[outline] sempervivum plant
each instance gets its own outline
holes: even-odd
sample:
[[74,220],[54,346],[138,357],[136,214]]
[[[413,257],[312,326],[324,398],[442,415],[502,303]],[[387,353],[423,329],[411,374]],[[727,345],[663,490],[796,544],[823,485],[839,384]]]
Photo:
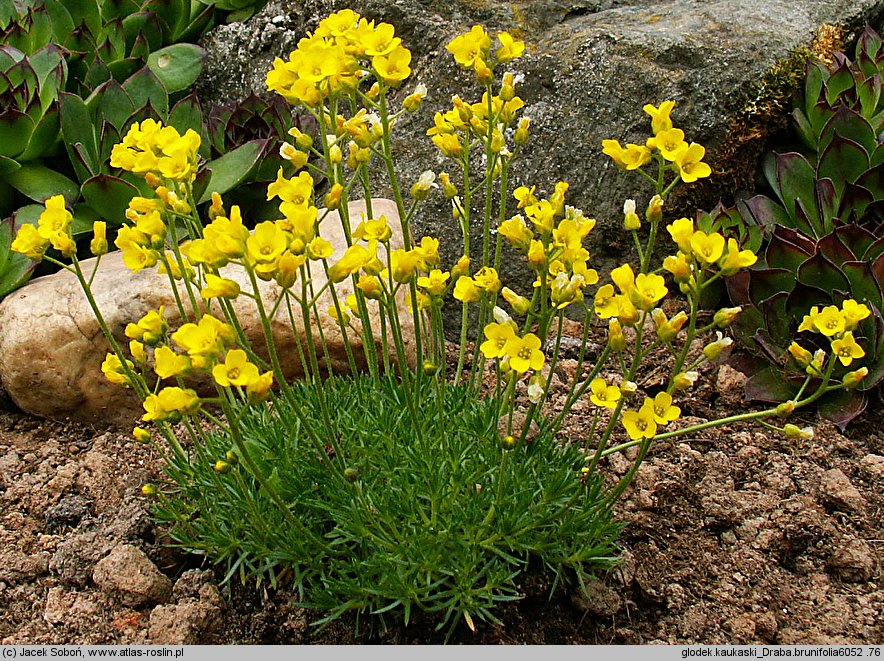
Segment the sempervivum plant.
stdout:
[[282,155],[281,150],[287,140],[292,141],[292,132],[315,133],[315,121],[309,116],[293,115],[289,105],[278,95],[267,98],[251,94],[239,102],[213,105],[209,110],[206,119],[206,131],[208,135],[209,157],[219,159],[239,146],[247,144],[254,145],[257,150],[256,163],[229,197],[230,202],[238,205],[252,217],[262,217],[276,212],[274,206],[267,201],[266,188],[269,183],[275,180],[281,167],[288,177],[294,171],[289,160]]
[[59,109],[58,94],[63,89],[67,71],[64,60],[58,48],[52,45],[46,46],[29,56],[14,47],[8,45],[0,47],[0,219],[15,209],[15,190],[19,190],[35,177],[44,177],[53,174],[38,160],[53,153],[59,146]]
[[745,308],[735,327],[743,346],[772,364],[749,379],[746,396],[764,400],[788,399],[800,385],[804,373],[787,351],[808,307],[816,305],[821,310],[852,299],[870,308],[854,334],[866,349],[869,373],[852,393],[840,393],[837,400],[820,402],[820,412],[844,425],[863,410],[865,403],[863,392],[878,386],[884,378],[884,145],[884,97],[882,91],[884,52],[880,37],[868,28],[859,39],[853,64],[838,53],[831,68],[815,62],[809,66],[803,101],[793,114],[806,151],[778,154],[768,160],[764,171],[777,199],[759,195],[737,206],[747,223],[765,227],[769,239],[762,258],[754,268],[729,280],[728,289],[733,301]]

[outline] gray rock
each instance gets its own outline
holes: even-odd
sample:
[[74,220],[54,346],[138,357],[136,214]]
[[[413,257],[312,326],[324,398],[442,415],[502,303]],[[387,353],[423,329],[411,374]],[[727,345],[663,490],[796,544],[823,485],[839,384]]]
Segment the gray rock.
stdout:
[[161,603],[168,599],[172,591],[172,583],[169,578],[162,574],[141,550],[129,544],[123,544],[113,548],[110,553],[96,564],[93,573],[93,580],[102,590],[118,597],[124,605],[137,608],[145,605]]
[[[9,396],[26,412],[49,418],[67,418],[92,424],[130,426],[144,412],[134,392],[109,383],[100,370],[109,347],[77,280],[66,270],[34,280],[0,303],[0,377]],[[125,327],[151,310],[166,306],[166,318],[173,329],[181,323],[167,277],[150,268],[134,274],[123,264],[119,251],[104,256],[92,285],[93,296],[116,340],[126,347]],[[292,379],[304,375],[295,345],[306,338],[301,317],[296,318],[297,341],[284,306],[280,306],[271,326],[284,371]],[[324,312],[333,304],[327,289],[318,299],[319,320],[313,317],[314,324],[321,323],[333,369],[339,374],[349,369],[344,344],[337,323]],[[254,301],[243,296],[234,301],[235,312],[253,347],[260,352],[265,346],[263,331]],[[345,236],[333,213],[323,221],[322,234],[337,250],[330,260],[334,263],[346,250]],[[377,217],[385,213],[394,232],[391,244],[393,248],[402,246],[395,204],[388,200],[375,200],[372,208]],[[222,276],[237,280],[244,291],[252,291],[245,271],[232,264],[221,271]],[[263,301],[271,306],[279,298],[281,290],[275,282],[258,282]],[[402,329],[407,350],[414,354],[413,316],[409,313],[402,314]],[[335,286],[341,301],[353,290],[349,280]],[[359,200],[350,204],[351,217],[358,219],[366,206]],[[107,460],[95,456],[91,472],[102,474]],[[323,291],[324,274],[315,272],[312,279],[317,291]],[[361,355],[359,340],[351,335],[351,346],[358,362]],[[372,324],[379,347],[381,342],[380,324],[375,317]],[[80,262],[85,273],[91,272],[93,260]],[[368,308],[377,313],[377,305]]]
[[[767,71],[791,50],[808,45],[823,23],[845,26],[849,37],[869,21],[878,28],[884,18],[884,3],[880,0],[684,0],[587,0],[564,3],[547,0],[501,3],[470,0],[364,0],[356,9],[369,18],[391,22],[413,54],[413,75],[398,94],[407,94],[418,81],[426,84],[430,95],[419,112],[402,119],[393,148],[406,186],[425,169],[454,171],[425,136],[435,111],[446,109],[454,92],[471,102],[482,96],[471,76],[460,70],[443,47],[449,40],[479,22],[491,31],[508,29],[528,42],[528,54],[507,66],[526,78],[517,91],[526,103],[524,114],[532,118],[532,140],[511,172],[511,185],[534,184],[548,192],[558,179],[570,182],[569,202],[600,222],[588,239],[595,266],[605,270],[631,256],[631,242],[621,229],[623,199],[636,198],[640,208],[651,195],[640,176],[622,173],[600,150],[604,138],[643,142],[649,131],[649,120],[641,106],[673,98],[677,103],[672,119],[694,140],[707,146],[707,160],[716,165],[732,124]],[[301,37],[332,11],[348,6],[343,0],[273,0],[249,22],[220,26],[202,41],[208,52],[206,71],[198,84],[207,99],[226,101],[266,91],[265,75],[275,57],[286,58]],[[694,185],[678,204],[679,215],[691,215],[698,206],[707,208],[753,184],[754,167],[735,166],[724,190]],[[425,203],[412,223],[416,233],[439,235],[453,260],[460,233],[440,195]],[[527,271],[515,268],[520,260],[505,260],[504,276],[530,292]],[[748,150],[758,155],[762,136]]]

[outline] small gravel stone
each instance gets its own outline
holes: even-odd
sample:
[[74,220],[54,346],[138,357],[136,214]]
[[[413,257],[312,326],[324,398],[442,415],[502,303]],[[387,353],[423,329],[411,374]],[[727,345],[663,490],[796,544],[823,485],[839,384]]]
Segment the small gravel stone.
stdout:
[[116,595],[125,606],[138,607],[149,604],[162,603],[168,599],[172,590],[172,582],[164,576],[141,550],[129,544],[123,544],[117,546],[96,564],[93,573],[93,580],[103,591]]
[[847,512],[855,512],[863,510],[866,505],[866,501],[850,480],[841,470],[836,468],[827,471],[823,474],[820,485],[821,496],[824,504],[834,509],[840,509]]

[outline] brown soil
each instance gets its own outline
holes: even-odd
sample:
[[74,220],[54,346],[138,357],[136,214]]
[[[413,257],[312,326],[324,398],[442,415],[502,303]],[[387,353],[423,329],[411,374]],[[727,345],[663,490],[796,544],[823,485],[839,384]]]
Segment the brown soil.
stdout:
[[[622,565],[590,586],[588,600],[573,588],[560,588],[549,598],[550,577],[537,571],[522,585],[526,599],[501,609],[502,625],[482,626],[474,635],[463,625],[450,640],[461,643],[611,644],[678,643],[884,644],[884,590],[881,585],[884,544],[884,430],[879,420],[884,408],[879,401],[844,434],[820,422],[811,441],[788,441],[756,426],[742,425],[657,444],[620,509],[627,526],[621,538]],[[258,592],[234,580],[225,585],[222,574],[201,559],[163,545],[163,531],[152,524],[140,486],[159,477],[160,466],[150,448],[133,442],[128,435],[36,419],[15,410],[0,410],[0,644],[246,643],[429,643],[443,640],[427,620],[381,632],[346,618],[319,632],[309,624],[317,616],[291,604],[295,596],[284,591]],[[683,403],[683,415],[705,420],[745,408],[739,397],[739,376],[724,367]],[[157,574],[143,598],[133,600],[118,589],[128,570],[140,581],[144,573],[122,566],[95,572],[96,563],[123,544],[142,550],[169,580]],[[626,470],[625,459],[609,462],[613,476]],[[579,417],[568,431],[579,433]],[[801,424],[817,423],[810,413]]]

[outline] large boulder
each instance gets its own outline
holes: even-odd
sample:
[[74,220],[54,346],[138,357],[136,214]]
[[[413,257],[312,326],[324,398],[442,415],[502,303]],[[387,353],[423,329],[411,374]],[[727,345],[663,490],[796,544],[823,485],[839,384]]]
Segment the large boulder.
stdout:
[[[273,0],[250,21],[218,27],[203,42],[208,51],[206,70],[198,84],[205,98],[226,101],[265,91],[265,75],[275,57],[286,58],[302,36],[330,12],[350,5],[369,18],[391,22],[413,53],[413,76],[398,93],[407,95],[418,81],[426,84],[430,92],[422,110],[401,122],[394,145],[400,173],[409,185],[424,169],[455,171],[451,161],[444,161],[425,134],[434,112],[447,107],[454,92],[471,102],[481,95],[471,76],[458,69],[444,47],[449,40],[478,22],[493,30],[510,30],[528,43],[527,55],[507,66],[526,77],[517,91],[526,103],[524,114],[531,117],[533,139],[513,169],[512,185],[533,184],[548,191],[558,179],[570,182],[569,202],[600,221],[589,246],[597,267],[606,268],[630,255],[631,241],[621,229],[623,200],[634,197],[641,207],[651,195],[641,176],[622,173],[600,150],[604,138],[644,142],[650,123],[641,106],[673,98],[677,103],[672,119],[694,140],[708,147],[707,161],[728,174],[717,186],[691,185],[695,194],[680,198],[677,211],[688,214],[751,187],[766,130],[753,126],[736,137],[744,157],[733,163],[735,121],[758,109],[763,113],[780,107],[779,126],[784,124],[783,104],[757,98],[775,88],[783,95],[783,81],[769,75],[774,65],[813,42],[823,25],[839,26],[828,46],[838,47],[839,33],[847,44],[868,21],[879,29],[884,15],[883,0],[588,0],[521,0],[506,3],[466,0],[365,0],[356,6],[343,0]],[[460,233],[440,195],[422,207],[412,224],[416,233],[439,235],[453,259]],[[786,83],[800,78],[777,66]],[[765,118],[751,117],[752,122],[763,124]]]
[[[97,425],[130,425],[144,412],[134,392],[109,383],[99,369],[109,348],[77,279],[66,270],[34,280],[0,302],[0,385],[20,409],[43,417],[74,420]],[[93,296],[116,340],[126,346],[125,326],[163,305],[171,328],[181,324],[168,278],[151,269],[133,274],[123,263],[119,251],[103,256],[92,285]],[[296,379],[305,373],[298,359],[298,342],[303,346],[307,336],[301,316],[295,315],[295,334],[283,304],[272,321],[273,334],[285,374]],[[317,301],[318,316],[312,316],[312,338],[319,343],[317,330],[320,326],[328,348],[328,361],[336,374],[349,371],[345,345],[337,323],[324,312],[333,304],[328,288]],[[256,304],[242,295],[233,302],[236,314],[253,347],[260,352],[266,345]],[[322,234],[336,249],[330,261],[335,262],[347,247],[336,212],[323,219]],[[395,205],[391,200],[375,199],[372,204],[374,216],[385,215],[394,231],[390,244],[395,248],[403,244]],[[282,291],[275,282],[259,282],[259,291],[266,308],[270,310]],[[222,276],[236,280],[244,291],[253,292],[243,268],[231,265],[222,270]],[[400,314],[407,351],[414,356],[414,336],[411,312]],[[359,368],[365,368],[360,339],[348,333]],[[316,291],[322,291],[326,281],[323,272],[314,268],[312,281]],[[349,279],[335,286],[341,301],[354,290]],[[350,203],[350,218],[359,218],[366,208],[362,201]],[[372,319],[378,348],[381,344],[379,319]],[[317,352],[322,369],[328,368],[323,352],[317,344]],[[84,272],[90,274],[94,260],[81,262]],[[375,304],[369,310],[377,316]]]

